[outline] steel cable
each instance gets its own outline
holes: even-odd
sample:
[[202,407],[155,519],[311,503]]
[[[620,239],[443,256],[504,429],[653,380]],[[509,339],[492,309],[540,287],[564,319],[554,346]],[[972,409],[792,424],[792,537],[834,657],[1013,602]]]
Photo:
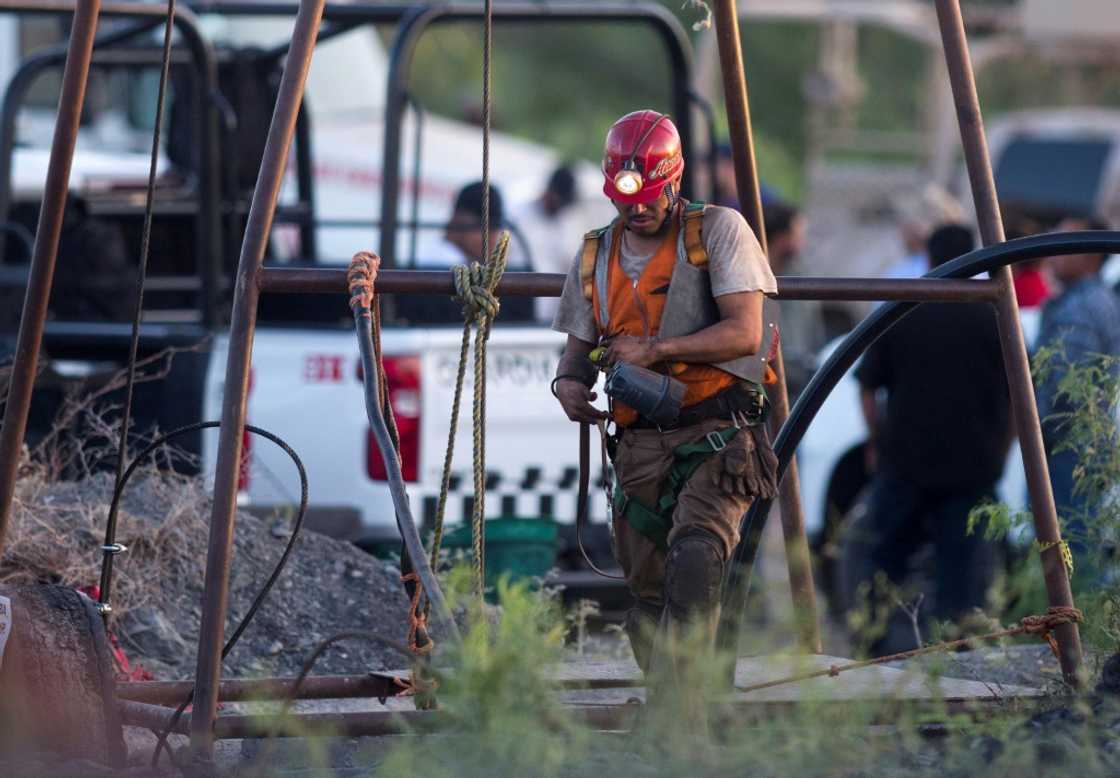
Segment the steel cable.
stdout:
[[[118,494],[122,486],[124,468],[127,457],[127,442],[134,390],[140,326],[142,313],[154,207],[154,192],[166,92],[170,65],[175,14],[175,0],[169,0],[164,35],[160,76],[157,95],[141,243],[134,315],[132,321],[125,400],[122,411],[116,468],[116,489]],[[124,549],[115,542],[117,522],[116,502],[114,501],[107,518],[99,592],[99,609],[108,626],[111,613],[110,599],[114,556]]]

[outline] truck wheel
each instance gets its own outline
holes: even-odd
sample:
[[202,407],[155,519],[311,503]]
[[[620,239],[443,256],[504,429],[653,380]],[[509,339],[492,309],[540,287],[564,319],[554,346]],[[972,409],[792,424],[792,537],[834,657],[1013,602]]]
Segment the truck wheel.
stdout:
[[11,627],[0,667],[0,751],[8,756],[18,752],[47,751],[68,759],[87,759],[115,767],[124,767],[127,755],[115,692],[115,681],[110,649],[102,620],[91,600],[71,588],[54,585],[0,585],[0,595],[11,601]]

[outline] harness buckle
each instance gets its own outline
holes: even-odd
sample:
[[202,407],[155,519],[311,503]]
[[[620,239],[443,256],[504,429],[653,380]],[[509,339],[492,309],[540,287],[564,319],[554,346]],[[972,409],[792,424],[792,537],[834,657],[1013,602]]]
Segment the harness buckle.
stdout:
[[713,452],[719,452],[728,445],[718,431],[713,431],[706,434],[706,441],[712,446]]

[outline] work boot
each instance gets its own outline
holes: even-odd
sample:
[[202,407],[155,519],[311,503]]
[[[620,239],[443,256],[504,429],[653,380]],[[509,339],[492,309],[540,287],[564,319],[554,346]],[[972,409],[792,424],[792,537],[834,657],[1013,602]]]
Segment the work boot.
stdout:
[[[680,721],[696,735],[708,736],[708,718],[699,669],[693,662],[710,660],[720,611],[720,598],[724,567],[722,543],[713,535],[703,530],[695,530],[677,539],[669,549],[666,562],[665,585],[665,604],[651,662],[653,680],[647,687],[651,700],[669,702],[680,706]],[[699,640],[699,645],[691,645],[690,641]]]
[[648,675],[653,651],[653,645],[663,609],[662,603],[640,599],[635,601],[634,606],[627,612],[624,625],[636,662],[644,675]]

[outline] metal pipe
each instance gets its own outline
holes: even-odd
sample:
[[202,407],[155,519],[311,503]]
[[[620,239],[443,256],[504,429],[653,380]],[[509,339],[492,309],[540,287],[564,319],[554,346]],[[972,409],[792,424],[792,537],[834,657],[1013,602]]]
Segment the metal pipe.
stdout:
[[[300,685],[296,699],[381,699],[395,697],[403,689],[397,679],[409,671],[401,671],[401,675],[386,672],[347,676],[309,676]],[[219,683],[219,702],[228,702],[282,700],[290,697],[295,681],[289,678],[262,678],[258,679],[226,679]],[[192,681],[151,681],[123,683],[116,687],[117,699],[153,705],[176,706],[193,691],[194,685]],[[552,685],[565,689],[586,689],[627,688],[643,685],[640,677],[627,678],[581,679],[557,678]]]
[[298,221],[300,233],[300,246],[302,258],[316,262],[318,258],[317,233],[314,216],[315,212],[316,189],[313,170],[312,149],[312,119],[308,105],[304,104],[299,113],[296,126],[296,143],[297,189],[299,202],[306,208],[306,212]]
[[192,716],[190,712],[182,713],[177,720],[175,716],[176,710],[168,707],[129,700],[119,699],[117,703],[122,725],[141,727],[156,732],[169,731],[176,734],[189,734]]
[[[370,673],[350,676],[309,676],[300,684],[297,699],[385,698],[394,696],[403,689],[392,674]],[[237,702],[251,700],[279,700],[289,698],[296,682],[292,678],[262,678],[258,679],[233,679],[220,681],[218,699],[222,702]],[[194,685],[192,681],[149,681],[118,684],[116,691],[118,699],[158,705],[177,705],[192,692]]]
[[0,425],[0,553],[9,525],[17,474],[34,383],[68,194],[70,174],[82,110],[100,7],[100,0],[79,0],[75,7],[46,178],[34,245],[29,277],[21,318],[3,421]]
[[[284,716],[240,715],[220,716],[215,723],[215,738],[222,739],[281,737],[314,737],[318,736],[351,737],[452,732],[463,727],[461,719],[444,711],[402,710],[398,711],[367,711],[343,713],[307,713]],[[871,719],[872,725],[893,724],[905,712],[929,710],[937,715],[965,715],[981,717],[997,712],[1007,704],[1009,698],[994,696],[980,699],[956,697],[933,701],[888,699],[880,700]],[[607,731],[631,730],[638,722],[644,706],[629,704],[573,705],[563,705],[561,712],[592,730]],[[765,725],[777,716],[790,716],[805,703],[788,700],[758,700],[740,694],[729,705],[720,702],[712,714],[740,725],[746,722]],[[158,730],[167,729],[174,711],[168,708],[130,701],[120,701],[118,705],[123,724]],[[851,704],[843,700],[825,700],[814,703],[838,711]],[[171,731],[185,735],[193,716],[188,712]],[[1034,702],[1035,698],[1017,698],[1020,703]]]
[[257,278],[265,252],[324,5],[326,0],[301,0],[295,23],[291,49],[287,58],[251,204],[236,277],[216,469],[199,640],[194,711],[191,728],[192,749],[196,758],[207,762],[212,758],[214,721],[217,706],[228,589],[242,433],[244,427],[250,364],[258,301]]
[[[764,252],[767,247],[759,181],[756,167],[747,89],[735,0],[716,0],[714,14],[732,153],[741,211],[758,238]],[[812,653],[820,653],[822,649],[809,550],[800,495],[799,481],[796,464],[791,463],[779,488],[780,511],[791,589],[799,635],[803,646]],[[778,378],[773,392],[769,392],[771,402],[770,425],[772,430],[777,431],[788,417],[789,405],[782,350],[779,343],[772,366]]]
[[[1002,291],[997,303],[999,330],[1012,407],[1026,473],[1036,537],[1047,548],[1040,554],[1050,607],[1072,607],[1074,603],[1070,583],[1059,545],[1061,538],[1026,348],[1010,268],[1003,267],[990,274]],[[959,0],[936,0],[936,8],[974,202],[983,245],[1002,243],[1005,238],[999,205]],[[1078,626],[1071,621],[1055,629],[1060,663],[1065,681],[1076,689],[1083,682],[1078,673],[1082,659]]]
[[[791,276],[778,278],[778,300],[859,300],[874,301],[895,300],[919,302],[993,302],[998,291],[997,283],[986,280],[894,279],[874,279]],[[266,293],[309,293],[338,295],[346,292],[346,270],[337,269],[271,268],[263,268],[258,275],[259,290]],[[453,295],[455,291],[451,273],[446,271],[382,270],[378,274],[375,293]],[[562,291],[565,275],[553,273],[506,272],[496,288],[500,296],[559,297]]]

